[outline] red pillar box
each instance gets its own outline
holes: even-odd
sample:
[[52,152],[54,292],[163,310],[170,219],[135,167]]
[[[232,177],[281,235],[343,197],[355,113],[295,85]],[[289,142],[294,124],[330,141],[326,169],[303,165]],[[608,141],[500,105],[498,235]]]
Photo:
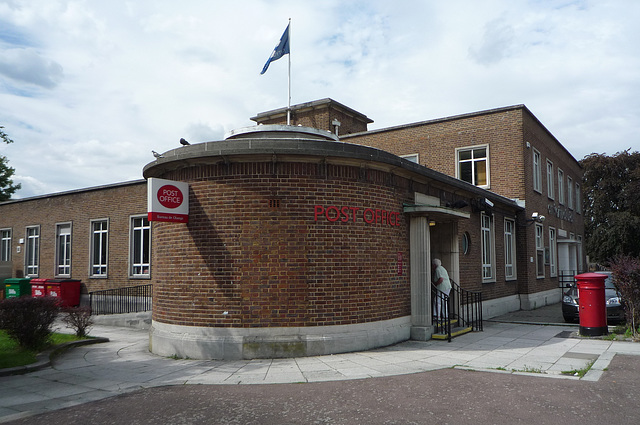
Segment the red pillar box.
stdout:
[[33,278],[35,279],[31,279],[31,293],[32,297],[42,297],[46,296],[46,283],[47,279],[43,278]]
[[584,336],[599,336],[608,334],[605,294],[605,287],[604,283],[607,276],[603,274],[593,273],[585,273],[576,276],[578,289],[580,334]]
[[56,297],[60,299],[60,305],[63,307],[77,307],[80,303],[81,281],[70,279],[52,279],[46,281],[46,290],[47,296]]

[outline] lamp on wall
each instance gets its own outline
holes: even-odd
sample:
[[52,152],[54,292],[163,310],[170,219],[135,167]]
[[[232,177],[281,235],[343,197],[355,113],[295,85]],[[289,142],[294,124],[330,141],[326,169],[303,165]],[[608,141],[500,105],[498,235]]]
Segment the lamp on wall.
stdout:
[[531,218],[526,220],[526,225],[530,225],[533,223],[543,223],[545,220],[545,216],[540,214],[537,212],[533,212],[531,216]]
[[430,227],[434,227],[436,224],[435,220],[429,220],[429,225]]

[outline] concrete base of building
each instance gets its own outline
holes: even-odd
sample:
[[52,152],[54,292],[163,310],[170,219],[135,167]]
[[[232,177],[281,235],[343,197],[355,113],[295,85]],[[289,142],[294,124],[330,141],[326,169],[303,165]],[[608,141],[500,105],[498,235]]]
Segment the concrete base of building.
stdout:
[[433,326],[412,326],[410,335],[412,340],[419,341],[425,341],[430,340],[433,334]]
[[562,298],[562,291],[559,287],[551,290],[530,294],[520,294],[520,309],[525,310],[532,310],[561,302]]
[[199,359],[215,359],[219,360],[273,358],[285,358],[324,355],[367,350],[387,346],[410,339],[411,318],[408,316],[390,320],[350,325],[283,328],[219,328],[176,325],[153,321],[150,331],[150,351],[160,356]]
[[521,305],[520,294],[511,296],[488,300],[483,300],[482,304],[483,316],[484,319],[488,319],[506,314],[511,312],[521,310]]

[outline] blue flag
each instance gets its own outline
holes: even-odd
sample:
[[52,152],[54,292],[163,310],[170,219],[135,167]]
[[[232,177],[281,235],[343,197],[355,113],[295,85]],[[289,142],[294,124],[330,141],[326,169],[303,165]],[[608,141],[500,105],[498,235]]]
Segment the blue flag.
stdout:
[[279,44],[275,48],[271,55],[264,66],[260,74],[264,74],[267,70],[271,62],[279,59],[283,56],[290,53],[289,34],[289,24],[286,29],[281,38]]

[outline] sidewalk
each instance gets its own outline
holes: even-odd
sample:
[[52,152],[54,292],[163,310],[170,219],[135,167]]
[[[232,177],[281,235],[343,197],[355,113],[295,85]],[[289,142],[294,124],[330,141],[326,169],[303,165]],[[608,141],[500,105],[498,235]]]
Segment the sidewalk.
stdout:
[[597,382],[616,354],[640,355],[640,344],[635,343],[571,337],[577,333],[578,325],[568,326],[562,323],[548,325],[513,323],[519,320],[510,315],[511,322],[486,321],[483,332],[470,333],[456,338],[450,343],[439,341],[409,341],[389,347],[363,352],[303,358],[226,361],[178,360],[155,356],[148,351],[148,331],[126,328],[98,325],[93,328],[91,335],[109,338],[109,342],[73,348],[56,359],[52,367],[22,375],[0,377],[0,423],[27,416],[102,399],[144,388],[173,385],[198,384],[219,384],[223,385],[322,382],[350,380],[411,374],[449,368],[479,370],[501,373],[578,380],[577,376],[562,373],[592,367],[581,380]]

